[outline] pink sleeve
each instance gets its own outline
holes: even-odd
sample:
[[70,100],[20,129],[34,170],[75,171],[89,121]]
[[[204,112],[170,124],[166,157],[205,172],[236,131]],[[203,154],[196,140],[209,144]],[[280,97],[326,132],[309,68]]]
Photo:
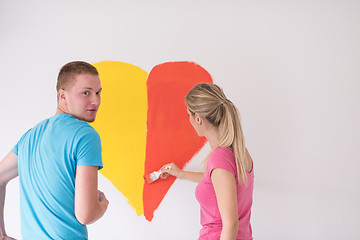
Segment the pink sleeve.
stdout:
[[216,168],[220,168],[228,171],[234,174],[237,179],[235,159],[233,152],[229,149],[224,147],[217,147],[219,148],[214,149],[209,158],[207,172],[208,177],[210,177],[212,170]]

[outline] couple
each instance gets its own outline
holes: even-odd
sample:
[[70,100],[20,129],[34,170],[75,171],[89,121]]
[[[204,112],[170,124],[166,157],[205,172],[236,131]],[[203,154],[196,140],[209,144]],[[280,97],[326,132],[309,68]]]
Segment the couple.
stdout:
[[[98,170],[102,168],[101,143],[99,135],[87,122],[94,122],[100,103],[101,85],[97,68],[85,62],[75,61],[64,65],[59,72],[57,83],[57,112],[54,116],[41,122],[25,133],[14,147],[0,163],[0,240],[12,240],[5,231],[3,214],[6,184],[19,175],[21,214],[21,227],[23,239],[88,239],[88,235],[86,225],[94,222],[101,218],[107,209],[109,203],[104,194],[98,190]],[[202,173],[182,171],[173,162],[163,167],[163,179],[170,175],[200,183],[196,189],[196,197],[201,207],[201,221],[202,227],[199,239],[252,239],[250,220],[254,176],[252,168],[252,160],[245,147],[243,135],[236,107],[225,96],[221,89],[216,84],[197,84],[188,94],[185,100],[190,122],[199,136],[205,136],[209,142],[212,150],[205,161],[206,171]]]

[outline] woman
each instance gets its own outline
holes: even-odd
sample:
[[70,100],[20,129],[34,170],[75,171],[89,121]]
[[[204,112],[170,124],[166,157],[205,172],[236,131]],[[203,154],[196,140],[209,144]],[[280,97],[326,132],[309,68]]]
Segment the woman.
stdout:
[[245,146],[244,139],[238,112],[236,108],[231,101],[226,98],[221,88],[214,84],[199,83],[188,94],[185,99],[190,122],[199,136],[205,136],[211,147],[211,151],[205,161],[205,169],[204,173],[183,171],[173,163],[168,164],[162,167],[162,178],[166,178],[169,174],[179,178],[193,181],[199,183],[195,191],[196,197],[200,204],[201,212],[201,228],[199,240],[212,239],[228,240],[241,239],[252,239],[252,231],[250,223],[254,177],[252,160]]

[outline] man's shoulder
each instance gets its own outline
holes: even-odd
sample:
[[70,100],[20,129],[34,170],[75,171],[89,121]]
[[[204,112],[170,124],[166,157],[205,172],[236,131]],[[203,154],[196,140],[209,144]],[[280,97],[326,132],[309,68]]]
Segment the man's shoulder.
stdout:
[[42,128],[49,130],[53,135],[57,135],[65,137],[66,136],[83,135],[98,135],[98,134],[95,130],[88,122],[80,120],[71,115],[63,113],[60,113],[41,122],[36,126]]
[[61,114],[58,114],[49,119],[50,121],[54,123],[54,125],[58,125],[61,127],[80,128],[92,128],[87,121],[80,120],[71,115],[63,113],[59,113]]

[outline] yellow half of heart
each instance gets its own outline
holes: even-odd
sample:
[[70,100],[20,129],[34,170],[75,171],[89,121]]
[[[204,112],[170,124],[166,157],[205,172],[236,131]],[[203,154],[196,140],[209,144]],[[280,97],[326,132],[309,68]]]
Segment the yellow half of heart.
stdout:
[[98,69],[103,89],[101,95],[101,104],[95,122],[91,124],[97,131],[101,137],[102,147],[103,163],[104,167],[100,172],[104,176],[127,198],[129,205],[135,209],[137,216],[144,215],[143,202],[143,180],[146,149],[146,128],[148,104],[147,99],[147,87],[146,85],[148,74],[147,72],[138,67],[127,63],[111,61],[103,61],[93,65]]

